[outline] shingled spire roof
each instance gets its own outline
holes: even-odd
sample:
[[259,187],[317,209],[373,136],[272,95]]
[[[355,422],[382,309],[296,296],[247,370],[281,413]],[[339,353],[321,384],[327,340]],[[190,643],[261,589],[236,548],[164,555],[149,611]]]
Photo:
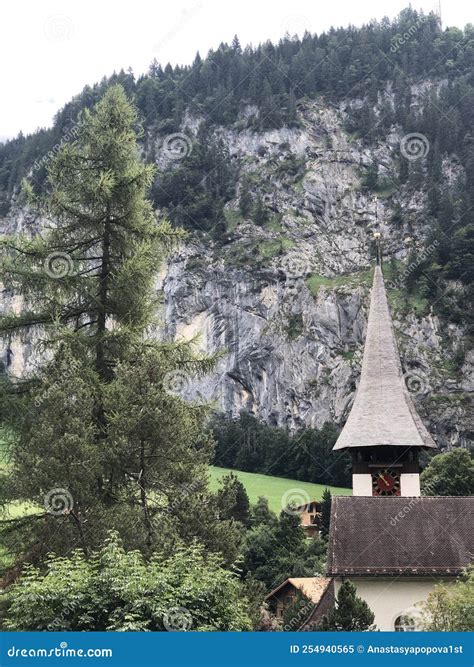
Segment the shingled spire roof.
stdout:
[[362,367],[361,378],[353,406],[346,423],[335,445],[334,450],[356,447],[365,447],[385,445],[394,446],[432,448],[436,446],[416,411],[406,387],[404,380],[387,300],[381,267],[377,265],[375,269]]

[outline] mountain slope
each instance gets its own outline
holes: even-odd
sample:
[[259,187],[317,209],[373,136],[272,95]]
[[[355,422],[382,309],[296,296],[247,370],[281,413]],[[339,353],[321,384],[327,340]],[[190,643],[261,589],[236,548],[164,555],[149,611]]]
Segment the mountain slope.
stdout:
[[[154,63],[148,75],[137,80],[125,72],[115,76],[136,99],[144,119],[143,154],[159,168],[152,194],[158,214],[190,230],[189,244],[173,257],[158,287],[163,289],[162,330],[167,337],[200,337],[195,343],[208,352],[224,351],[215,376],[182,388],[186,396],[204,395],[232,416],[244,408],[275,424],[295,428],[345,422],[359,375],[373,259],[373,231],[382,232],[384,268],[407,385],[428,428],[441,446],[468,445],[474,431],[471,403],[474,378],[471,328],[474,186],[474,146],[471,135],[474,103],[472,34],[455,29],[441,30],[436,19],[407,10],[396,21],[339,30],[251,49],[224,45],[188,68],[162,68]],[[62,140],[72,140],[78,110],[93,103],[110,81],[105,81],[77,97],[59,114],[54,129],[9,143],[0,150],[0,187],[4,195],[4,228],[9,231],[38,230],[42,221],[34,220],[17,197],[19,177],[28,172],[39,190],[43,187],[47,152]],[[31,359],[31,343],[16,339],[4,351],[4,365],[20,374]],[[15,297],[6,292],[6,304]]]
[[[430,224],[423,211],[423,192],[397,188],[378,195],[364,188],[361,176],[376,156],[388,182],[395,181],[401,136],[394,132],[387,142],[368,147],[347,135],[343,128],[345,112],[316,101],[300,106],[302,128],[274,130],[266,133],[221,132],[232,156],[242,163],[241,180],[255,173],[268,191],[264,196],[269,212],[268,220],[260,227],[238,214],[238,195],[226,205],[226,216],[238,221],[225,246],[208,240],[188,245],[172,262],[163,283],[165,295],[166,329],[168,335],[189,337],[201,333],[201,347],[208,351],[227,350],[215,377],[188,388],[189,397],[199,391],[207,398],[216,399],[229,414],[245,408],[262,416],[270,423],[296,428],[307,425],[320,427],[326,421],[344,422],[359,374],[373,256],[372,235],[376,229],[382,232],[386,276],[407,383],[421,412],[441,444],[466,444],[472,427],[465,399],[472,390],[472,355],[459,356],[459,343],[465,335],[466,324],[446,321],[416,287],[409,292],[406,286],[410,272],[406,269],[414,248],[425,257],[437,248],[426,243]],[[297,179],[284,167],[293,154],[305,164]],[[392,220],[398,207],[402,210],[403,222]],[[447,178],[451,167],[448,159],[445,165]],[[327,136],[331,136],[332,147],[327,149]]]

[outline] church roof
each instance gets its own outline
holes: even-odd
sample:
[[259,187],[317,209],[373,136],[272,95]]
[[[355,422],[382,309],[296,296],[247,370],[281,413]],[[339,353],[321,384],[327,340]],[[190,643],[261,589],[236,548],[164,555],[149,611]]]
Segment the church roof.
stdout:
[[437,447],[417,413],[405,384],[387,300],[381,267],[378,264],[375,268],[360,382],[352,408],[346,423],[335,445],[334,450],[356,447],[384,445],[431,448]]
[[474,497],[380,497],[334,496],[332,501],[328,556],[328,576],[367,576],[375,575],[436,576],[459,575],[470,562],[474,553],[474,527],[471,519],[474,509]]

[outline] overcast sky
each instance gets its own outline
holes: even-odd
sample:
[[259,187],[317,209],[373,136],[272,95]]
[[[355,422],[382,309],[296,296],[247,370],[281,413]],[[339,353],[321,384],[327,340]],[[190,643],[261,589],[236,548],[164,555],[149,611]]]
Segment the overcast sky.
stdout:
[[[0,109],[0,139],[14,136],[21,130],[26,133],[51,124],[54,113],[87,84],[91,84],[119,69],[131,67],[137,75],[146,71],[154,57],[161,63],[191,63],[197,50],[203,55],[222,41],[230,42],[237,33],[242,44],[256,44],[267,39],[278,40],[285,32],[303,34],[305,29],[318,33],[332,26],[360,25],[374,18],[393,17],[408,4],[408,0],[272,0],[168,0],[164,2],[149,0],[38,0],[17,0],[1,4],[2,29],[0,55],[3,97]],[[467,0],[442,0],[442,24],[462,27],[474,19]],[[427,12],[438,7],[438,2],[433,0],[415,0],[412,5]]]

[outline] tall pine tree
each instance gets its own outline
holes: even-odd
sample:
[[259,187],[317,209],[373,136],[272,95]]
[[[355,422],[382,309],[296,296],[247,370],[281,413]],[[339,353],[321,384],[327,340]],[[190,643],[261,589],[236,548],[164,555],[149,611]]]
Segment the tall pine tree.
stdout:
[[[7,288],[24,300],[21,313],[9,312],[0,319],[0,331],[6,339],[26,330],[37,342],[33,368],[24,378],[5,378],[0,388],[12,462],[4,474],[2,493],[4,502],[29,501],[39,508],[38,513],[7,524],[14,539],[3,533],[12,550],[33,555],[50,549],[65,554],[79,544],[86,552],[100,544],[109,528],[117,528],[128,545],[145,549],[168,546],[198,533],[209,548],[232,554],[232,536],[225,533],[226,524],[216,525],[206,494],[205,464],[209,455],[209,442],[203,433],[206,407],[186,403],[176,394],[191,372],[206,372],[213,361],[194,357],[188,345],[160,344],[148,337],[156,307],[154,277],[167,248],[184,237],[166,223],[157,224],[146,195],[153,177],[153,168],[141,162],[137,144],[137,114],[119,85],[111,87],[93,110],[83,112],[76,141],[63,145],[49,166],[49,189],[43,198],[31,198],[46,222],[40,235],[3,240],[5,258],[2,264],[2,279]],[[195,522],[188,506],[201,493],[202,497]]]

